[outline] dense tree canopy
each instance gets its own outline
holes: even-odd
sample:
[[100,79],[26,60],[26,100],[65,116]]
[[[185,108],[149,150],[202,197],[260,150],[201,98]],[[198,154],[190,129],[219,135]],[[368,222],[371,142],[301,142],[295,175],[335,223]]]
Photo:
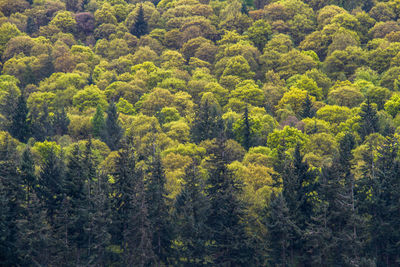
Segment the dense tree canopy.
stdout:
[[150,1],[116,0],[0,0],[0,266],[398,266],[400,262],[400,214],[400,158],[398,140],[400,133],[400,0],[156,0]]

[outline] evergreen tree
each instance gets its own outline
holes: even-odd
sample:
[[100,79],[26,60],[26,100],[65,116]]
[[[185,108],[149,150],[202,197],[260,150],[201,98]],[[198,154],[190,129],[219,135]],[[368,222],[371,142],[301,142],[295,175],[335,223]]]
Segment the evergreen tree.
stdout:
[[[153,238],[151,225],[144,187],[143,175],[136,169],[135,156],[134,152],[131,146],[125,143],[122,150],[119,152],[119,156],[116,164],[117,170],[114,176],[115,178],[114,190],[115,198],[114,197],[115,220],[113,220],[114,230],[114,234],[120,242],[123,252],[122,259],[125,266],[147,266],[155,264],[156,258],[153,249],[152,238]],[[162,217],[162,214],[157,215]]]
[[137,17],[136,18],[135,22],[131,31],[132,34],[139,38],[142,36],[147,34],[148,32],[148,25],[145,19],[144,14],[143,7],[144,6],[140,5]]
[[360,117],[360,125],[359,132],[360,136],[364,139],[367,136],[372,133],[378,132],[379,130],[379,118],[378,118],[376,109],[373,107],[368,98],[367,103],[362,103],[360,113],[359,112]]
[[118,116],[117,109],[115,103],[111,103],[107,111],[107,118],[105,122],[105,126],[104,130],[102,134],[103,140],[109,147],[112,150],[116,150],[119,148],[120,142],[121,137],[122,138],[123,134],[123,130],[118,121]]
[[288,247],[291,251],[290,255],[292,256],[291,262],[298,261],[304,261],[307,266],[307,259],[305,258],[304,243],[305,242],[302,237],[302,232],[307,228],[307,223],[310,219],[312,215],[312,193],[315,189],[314,185],[315,181],[315,176],[313,172],[309,171],[309,167],[307,163],[303,162],[303,158],[300,153],[300,147],[296,146],[293,158],[293,161],[286,161],[282,176],[283,184],[283,190],[282,194],[289,210],[292,222],[296,224],[297,231],[290,234],[294,238]]
[[52,118],[49,115],[49,113],[47,105],[45,104],[41,113],[37,110],[31,110],[29,118],[31,126],[32,132],[33,137],[38,141],[44,141],[47,137],[52,136],[53,136],[54,132],[54,126]]
[[47,210],[47,215],[51,224],[53,221],[55,213],[61,206],[64,196],[64,168],[62,159],[57,155],[55,150],[51,148],[41,167],[38,179],[38,183],[36,187],[37,195],[42,202],[44,206]]
[[95,113],[91,121],[92,125],[93,136],[97,138],[101,137],[105,129],[105,123],[103,111],[100,105],[98,105]]
[[311,99],[309,95],[307,93],[307,96],[303,104],[303,109],[301,115],[302,118],[310,118],[314,117],[315,113]]
[[221,112],[219,104],[212,98],[204,95],[202,99],[199,107],[196,113],[196,119],[192,128],[192,139],[197,143],[198,143],[204,140],[211,139],[215,138],[220,136],[220,135],[223,130],[223,122],[221,116]]
[[32,193],[37,182],[36,180],[35,171],[35,166],[32,154],[28,146],[23,152],[21,157],[20,164],[20,175],[23,180],[23,183],[25,187],[26,195],[26,199],[29,207],[29,205],[30,197],[31,191]]
[[169,259],[168,258],[171,252],[172,229],[168,210],[165,185],[166,181],[165,175],[160,156],[155,150],[152,160],[149,165],[149,171],[146,186],[146,200],[149,204],[148,211],[151,228],[153,233],[152,244],[154,252],[160,262],[167,263]]
[[230,266],[249,264],[252,260],[250,247],[247,242],[248,240],[245,231],[245,226],[242,220],[245,215],[244,208],[244,203],[239,199],[239,195],[242,189],[241,183],[235,179],[232,172],[227,167],[227,160],[225,154],[225,143],[222,139],[217,139],[217,148],[209,161],[209,176],[207,188],[207,195],[210,200],[210,209],[208,215],[206,224],[208,228],[210,242],[209,253],[213,259],[215,265]]
[[0,142],[0,203],[2,204],[0,214],[0,266],[17,266],[21,264],[20,259],[21,251],[16,244],[17,240],[18,232],[17,222],[24,216],[25,210],[24,204],[25,202],[25,194],[23,190],[23,182],[17,171],[17,164],[16,157],[17,153],[15,144],[11,140],[10,136],[6,135],[2,144]]
[[68,128],[70,121],[64,108],[62,108],[61,111],[57,111],[54,116],[54,127],[53,125],[56,134],[59,135],[64,135],[68,133]]
[[398,153],[397,144],[397,140],[393,138],[388,138],[385,143],[379,151],[379,156],[376,163],[376,177],[372,182],[372,188],[370,196],[370,219],[371,247],[375,255],[377,262],[377,266],[397,266],[400,260],[400,249],[399,245],[400,241],[400,216],[399,212],[400,194],[400,163],[397,158]]
[[29,111],[27,107],[25,98],[21,92],[20,98],[19,96],[18,101],[16,109],[12,116],[11,121],[10,130],[10,134],[15,138],[22,142],[26,142],[28,139],[30,135],[30,129],[29,124],[27,120],[28,114]]
[[103,174],[98,176],[96,180],[91,183],[92,187],[92,196],[90,199],[90,205],[92,209],[89,215],[90,220],[89,223],[89,227],[92,233],[90,247],[88,247],[88,255],[87,266],[108,266],[107,260],[109,256],[107,250],[111,241],[111,235],[109,231],[109,226],[111,223],[111,204],[109,196],[110,192],[109,183],[106,175]]
[[270,250],[269,257],[269,261],[271,265],[276,266],[294,266],[294,262],[291,261],[292,258],[290,249],[293,245],[293,241],[299,231],[295,223],[292,221],[289,209],[283,196],[280,194],[277,196],[273,196],[272,200],[268,209],[268,216],[266,220],[266,224],[268,232],[268,239]]
[[249,118],[248,110],[248,106],[246,106],[243,117],[244,121],[244,136],[243,134],[244,140],[244,147],[247,151],[252,145],[252,140],[250,123]]
[[185,169],[184,184],[183,188],[176,198],[174,220],[179,231],[177,239],[177,243],[182,245],[177,247],[177,259],[181,261],[184,264],[192,266],[202,265],[205,264],[205,259],[207,255],[207,233],[206,222],[209,205],[208,200],[203,191],[203,183],[199,176],[199,173],[195,164],[191,164]]

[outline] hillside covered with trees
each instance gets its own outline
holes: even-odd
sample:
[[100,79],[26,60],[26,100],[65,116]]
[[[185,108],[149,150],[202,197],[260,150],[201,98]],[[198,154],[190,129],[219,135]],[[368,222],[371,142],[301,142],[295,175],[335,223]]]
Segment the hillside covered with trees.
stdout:
[[400,0],[225,0],[153,0],[0,0],[0,266],[400,266],[400,260],[400,74]]

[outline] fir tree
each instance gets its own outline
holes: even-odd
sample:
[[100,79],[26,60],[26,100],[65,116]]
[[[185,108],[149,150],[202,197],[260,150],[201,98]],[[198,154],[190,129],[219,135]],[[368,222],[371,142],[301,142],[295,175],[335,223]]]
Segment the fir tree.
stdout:
[[100,105],[98,105],[95,113],[91,121],[92,125],[93,136],[97,138],[101,137],[105,129],[105,123],[103,111]]
[[120,142],[121,137],[122,138],[123,134],[123,130],[118,121],[118,116],[117,109],[115,103],[111,103],[107,111],[107,118],[105,122],[105,126],[104,130],[102,134],[103,140],[109,147],[112,150],[116,150],[119,148]]
[[364,139],[364,138],[372,133],[378,132],[379,128],[379,118],[378,118],[376,109],[373,107],[368,98],[367,103],[361,104],[361,109],[359,114],[360,116],[360,125],[359,132],[360,136]]
[[64,108],[62,108],[61,111],[57,111],[55,114],[54,121],[54,129],[56,134],[59,135],[64,135],[68,133],[68,128],[70,121],[66,113]]
[[136,18],[135,22],[131,31],[132,34],[139,38],[142,36],[147,34],[148,32],[148,25],[145,19],[144,14],[143,7],[144,6],[140,5],[137,17]]
[[191,164],[185,169],[184,186],[176,198],[174,220],[179,230],[177,239],[177,243],[182,245],[177,247],[177,258],[184,264],[193,266],[197,265],[201,265],[205,263],[205,259],[207,255],[207,235],[206,222],[209,205],[208,200],[204,194],[203,189],[204,186],[202,181],[199,176],[199,173],[195,164]]
[[268,209],[268,216],[266,221],[266,225],[268,230],[268,239],[270,250],[269,256],[269,261],[271,265],[276,266],[291,266],[295,264],[290,260],[293,258],[290,253],[290,247],[292,247],[294,239],[299,231],[295,223],[292,221],[289,210],[286,204],[284,197],[280,194],[277,196],[273,196],[272,200]]
[[217,148],[209,161],[209,176],[207,188],[207,195],[210,200],[210,208],[206,224],[208,229],[211,246],[208,250],[214,261],[213,264],[230,266],[248,264],[251,262],[251,251],[245,231],[245,227],[242,221],[245,215],[243,202],[239,200],[239,195],[242,189],[241,183],[234,178],[233,174],[227,167],[227,160],[225,154],[225,143],[222,139],[217,139]]
[[123,251],[122,259],[125,266],[148,266],[156,263],[156,258],[153,250],[151,224],[149,218],[149,214],[144,187],[143,175],[136,169],[135,156],[134,152],[131,146],[125,143],[122,150],[119,152],[119,156],[117,162],[117,171],[114,176],[115,177],[114,192],[115,196],[114,201],[114,207],[116,210],[115,220],[113,221],[114,229],[114,234],[119,237]]
[[44,205],[47,210],[47,215],[51,223],[56,212],[60,207],[64,197],[64,168],[62,160],[56,153],[56,152],[52,147],[48,154],[47,158],[45,158],[39,174],[37,188],[36,186],[37,195]]
[[29,124],[27,120],[29,111],[27,107],[25,98],[21,92],[20,98],[19,96],[18,101],[16,109],[12,116],[11,121],[10,130],[10,134],[17,139],[22,142],[26,142],[28,139],[30,135],[30,129]]
[[173,239],[172,235],[173,229],[172,229],[168,210],[165,185],[166,179],[160,156],[155,150],[152,159],[149,165],[149,171],[146,183],[146,200],[149,204],[148,211],[151,228],[153,233],[152,242],[153,250],[159,261],[165,264],[169,261],[168,257],[171,253],[171,240]]
[[207,97],[204,96],[196,113],[196,119],[192,128],[192,139],[197,143],[198,143],[204,140],[211,139],[215,138],[219,136],[223,130],[223,122],[221,116],[221,112],[218,103],[212,101]]
[[314,117],[315,113],[311,99],[309,95],[307,93],[307,96],[303,104],[303,109],[301,115],[302,118],[310,118]]
[[28,146],[23,152],[21,157],[20,166],[20,175],[23,180],[26,190],[26,199],[29,207],[29,200],[31,199],[30,195],[33,191],[36,184],[35,166],[32,154]]
[[248,106],[246,106],[243,117],[244,121],[244,136],[243,134],[244,139],[243,141],[244,147],[247,151],[252,145],[252,140],[250,123],[249,118],[248,110]]

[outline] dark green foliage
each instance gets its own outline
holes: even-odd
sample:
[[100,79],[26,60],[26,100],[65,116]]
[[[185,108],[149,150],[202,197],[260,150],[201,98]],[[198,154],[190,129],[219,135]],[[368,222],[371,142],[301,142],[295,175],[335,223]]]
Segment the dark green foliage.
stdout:
[[64,108],[62,108],[62,109],[56,112],[55,112],[53,124],[55,134],[60,135],[64,135],[68,133],[68,128],[70,121]]
[[243,144],[245,149],[248,150],[252,145],[251,127],[250,124],[248,111],[248,107],[246,106],[243,117],[244,121],[244,135],[243,133],[244,139],[244,144]]
[[379,130],[379,117],[378,119],[376,108],[372,106],[368,98],[367,103],[361,104],[361,109],[359,114],[360,116],[360,125],[359,132],[360,136],[364,139],[367,136],[372,133],[378,132]]
[[47,215],[51,223],[53,221],[55,213],[60,207],[64,197],[64,171],[64,167],[62,159],[56,153],[53,148],[51,148],[41,167],[38,179],[38,183],[35,188],[38,198],[42,201],[44,206],[47,210]]
[[200,175],[195,164],[191,164],[186,168],[184,179],[185,183],[180,194],[176,197],[174,221],[178,230],[177,242],[181,244],[177,249],[177,259],[181,261],[184,264],[194,266],[204,264],[207,253],[207,238],[208,234],[206,226],[206,222],[209,205],[208,200],[204,193],[204,183],[199,176]]
[[[165,213],[159,214],[160,218],[152,218],[149,209],[146,198],[143,177],[142,173],[136,168],[135,155],[134,151],[131,146],[125,143],[119,155],[116,165],[117,171],[114,176],[115,177],[114,192],[115,196],[113,204],[115,211],[113,222],[113,230],[119,244],[123,250],[122,257],[122,261],[125,266],[150,266],[156,263],[157,259],[153,250],[153,228],[162,227],[161,225],[153,225],[151,219],[158,220],[162,220]],[[161,204],[151,202],[152,206]]]
[[36,110],[32,110],[30,111],[29,120],[31,127],[32,136],[38,141],[43,141],[54,134],[54,123],[52,117],[49,116],[49,113],[47,105],[44,105],[42,113]]
[[166,180],[163,166],[162,165],[160,155],[155,151],[152,160],[149,164],[149,172],[147,177],[145,186],[146,196],[146,202],[149,203],[148,212],[150,222],[150,226],[153,233],[152,240],[152,244],[153,250],[159,262],[167,263],[169,260],[168,258],[171,254],[171,243],[173,231],[170,217],[168,212],[169,208],[167,204],[165,184]]
[[[105,123],[104,129],[102,133],[102,140],[108,145],[111,150],[115,150],[119,148],[120,142],[121,137],[122,139],[123,134],[123,130],[118,121],[118,118],[119,114],[117,113],[117,109],[115,103],[111,103],[107,111],[107,117]],[[101,129],[101,119],[95,122],[100,124],[98,124],[99,129]]]
[[192,128],[192,139],[197,143],[198,143],[204,140],[211,139],[218,137],[221,135],[223,128],[223,121],[222,121],[220,108],[214,103],[210,103],[209,99],[205,99],[205,101],[201,103],[196,113],[196,119]]
[[274,266],[289,266],[294,264],[291,259],[292,257],[291,253],[294,252],[289,248],[293,247],[294,238],[298,235],[299,230],[291,218],[290,213],[285,200],[283,196],[280,194],[274,197],[268,209],[268,216],[266,221],[266,225],[268,230],[268,239],[270,251],[269,256],[269,262]]
[[370,203],[370,207],[369,212],[371,217],[369,225],[371,236],[371,248],[376,258],[378,266],[396,266],[399,261],[400,250],[399,246],[400,238],[400,234],[398,230],[400,226],[399,202],[400,200],[400,181],[399,177],[400,169],[400,164],[397,158],[397,139],[388,138],[383,146],[380,150],[376,165],[375,179],[371,181],[372,183],[372,193],[369,199]]
[[145,19],[142,5],[140,5],[139,11],[132,29],[131,28],[131,33],[137,37],[139,38],[142,36],[147,34],[148,32],[148,25]]
[[95,113],[91,121],[92,125],[93,136],[98,138],[101,137],[105,129],[105,123],[103,111],[100,105],[98,105]]
[[18,101],[17,106],[15,111],[12,113],[10,129],[10,134],[15,138],[22,142],[26,142],[28,139],[30,135],[30,126],[27,119],[29,111],[27,107],[25,98],[22,93],[18,99]]
[[207,223],[209,238],[211,242],[209,249],[209,253],[213,260],[213,264],[223,266],[229,266],[242,265],[246,263],[250,263],[252,259],[251,254],[251,249],[249,245],[245,230],[245,226],[242,221],[245,216],[245,207],[243,202],[238,199],[242,189],[242,184],[234,178],[233,173],[227,169],[227,160],[224,154],[225,148],[225,143],[222,139],[217,139],[217,147],[213,153],[209,163],[209,175],[206,192],[210,202],[210,209],[208,214]]
[[301,114],[302,118],[310,118],[314,117],[315,113],[315,111],[313,107],[313,105],[310,98],[308,94],[303,104],[303,109]]

